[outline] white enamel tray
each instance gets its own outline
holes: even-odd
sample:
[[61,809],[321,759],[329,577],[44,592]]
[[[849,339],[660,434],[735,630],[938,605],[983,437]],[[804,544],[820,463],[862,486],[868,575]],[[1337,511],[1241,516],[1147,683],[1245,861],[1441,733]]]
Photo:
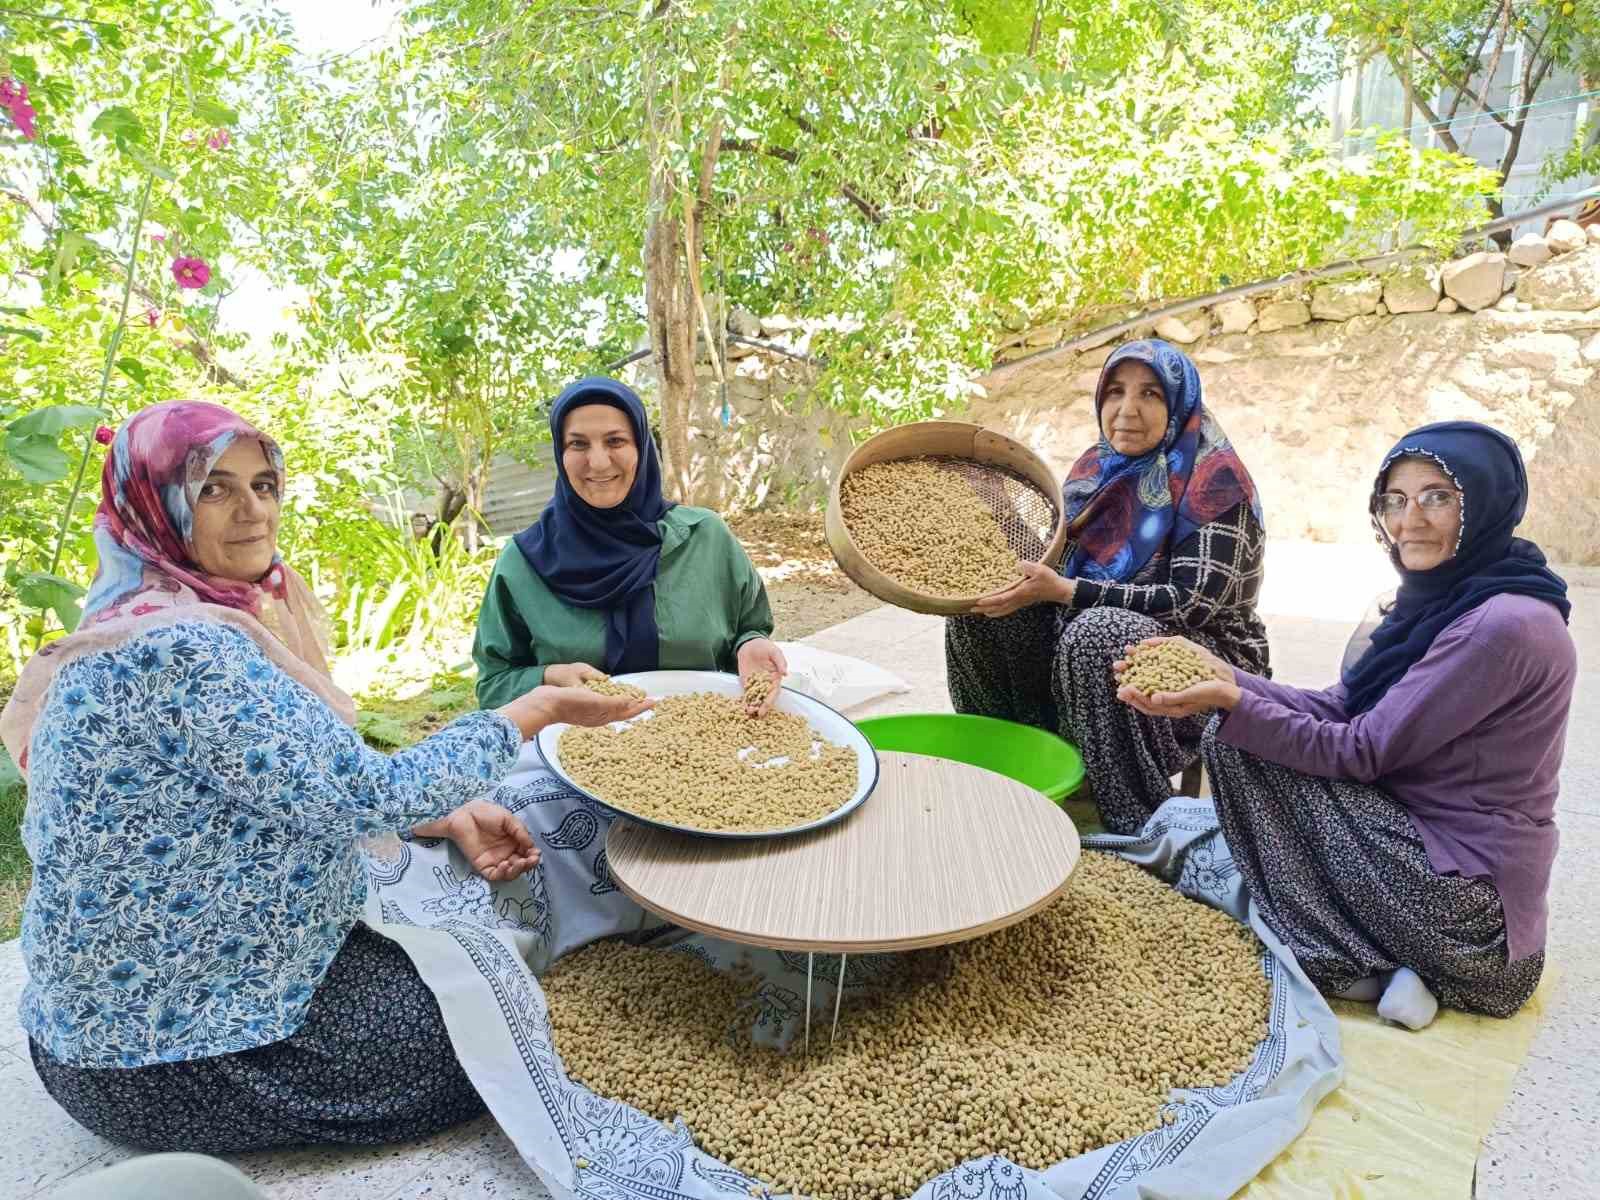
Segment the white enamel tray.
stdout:
[[[878,782],[879,767],[875,750],[860,731],[840,713],[810,697],[785,687],[781,688],[776,710],[801,716],[827,741],[854,750],[857,761],[857,786],[854,794],[836,809],[813,822],[785,828],[760,831],[715,831],[663,822],[640,816],[579,786],[568,776],[559,759],[559,739],[569,724],[553,724],[541,730],[536,739],[537,749],[547,768],[569,786],[609,810],[637,823],[696,836],[735,839],[748,839],[787,836],[821,828],[844,818],[866,800]],[[669,670],[617,675],[614,680],[641,688],[651,697],[662,697],[699,692],[714,692],[737,698],[744,693],[737,676],[718,672]],[[633,720],[649,720],[652,714],[647,713]]]

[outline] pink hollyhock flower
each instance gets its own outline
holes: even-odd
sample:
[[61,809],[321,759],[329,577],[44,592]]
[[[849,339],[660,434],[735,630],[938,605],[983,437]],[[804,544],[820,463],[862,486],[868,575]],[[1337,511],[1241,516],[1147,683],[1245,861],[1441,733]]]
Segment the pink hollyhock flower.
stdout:
[[145,312],[144,316],[147,323],[150,327],[154,327],[158,325],[160,320],[161,314],[159,310],[154,307],[148,307]]
[[28,92],[26,84],[8,77],[0,78],[0,109],[7,111],[13,122],[26,139],[35,140],[37,131],[35,124],[36,110],[28,103]]
[[210,137],[207,142],[208,147],[213,150],[221,150],[230,143],[231,137],[227,128],[218,128]]
[[204,260],[194,256],[186,256],[174,259],[171,269],[174,278],[180,288],[191,289],[203,288],[209,281],[211,274],[210,268]]
[[101,445],[109,445],[115,440],[115,431],[111,428],[102,424],[95,431],[94,437],[96,442]]
[[12,118],[26,140],[36,140],[37,132],[35,123],[36,111],[25,101],[14,104],[10,110]]
[[153,233],[149,236],[152,242],[158,244],[164,243],[167,235],[163,233]]

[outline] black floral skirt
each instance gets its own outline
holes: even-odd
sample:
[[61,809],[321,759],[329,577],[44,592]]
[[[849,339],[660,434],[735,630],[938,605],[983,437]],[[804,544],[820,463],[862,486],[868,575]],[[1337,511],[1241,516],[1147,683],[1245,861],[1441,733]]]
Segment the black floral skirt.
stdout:
[[314,995],[301,1028],[286,1040],[250,1050],[188,1061],[131,1068],[84,1068],[61,1063],[30,1041],[32,1060],[47,1091],[79,1124],[110,1140],[147,1150],[222,1153],[282,1147],[333,1144],[368,1145],[419,1140],[483,1113],[484,1104],[457,1061],[436,1000],[400,946],[360,924],[353,928]]

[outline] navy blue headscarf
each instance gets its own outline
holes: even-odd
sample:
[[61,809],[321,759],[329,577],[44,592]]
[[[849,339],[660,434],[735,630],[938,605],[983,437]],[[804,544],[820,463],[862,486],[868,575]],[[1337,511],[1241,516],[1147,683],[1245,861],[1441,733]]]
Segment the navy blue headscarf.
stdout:
[[1462,527],[1454,557],[1427,571],[1407,571],[1392,544],[1389,552],[1402,580],[1394,603],[1372,635],[1365,652],[1342,672],[1350,716],[1368,711],[1426,653],[1436,636],[1455,620],[1496,595],[1506,593],[1531,596],[1552,603],[1566,620],[1571,612],[1565,581],[1547,567],[1545,556],[1533,542],[1512,536],[1526,509],[1529,490],[1525,466],[1515,441],[1483,423],[1454,421],[1423,426],[1402,438],[1384,459],[1377,476],[1369,509],[1382,543],[1390,545],[1376,506],[1391,467],[1400,458],[1419,457],[1435,461],[1461,492]]
[[[654,586],[660,559],[662,538],[658,523],[671,506],[663,497],[660,464],[642,401],[628,386],[606,377],[587,377],[568,386],[556,399],[548,415],[554,443],[557,478],[555,494],[536,522],[514,539],[531,567],[561,600],[576,607],[605,611],[607,619],[604,671],[614,674],[653,670],[659,666],[659,636],[654,613]],[[594,508],[579,496],[568,478],[562,451],[565,419],[574,408],[597,404],[612,406],[628,415],[638,450],[638,465],[628,496],[613,508]]]

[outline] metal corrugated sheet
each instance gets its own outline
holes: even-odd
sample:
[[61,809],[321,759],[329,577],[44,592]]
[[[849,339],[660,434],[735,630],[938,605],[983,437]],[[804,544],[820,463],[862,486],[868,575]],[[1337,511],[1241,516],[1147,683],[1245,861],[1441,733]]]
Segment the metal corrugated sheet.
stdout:
[[514,534],[533,522],[553,495],[556,475],[549,459],[529,465],[503,455],[493,459],[492,472],[485,496],[483,516],[492,534],[498,536]]

